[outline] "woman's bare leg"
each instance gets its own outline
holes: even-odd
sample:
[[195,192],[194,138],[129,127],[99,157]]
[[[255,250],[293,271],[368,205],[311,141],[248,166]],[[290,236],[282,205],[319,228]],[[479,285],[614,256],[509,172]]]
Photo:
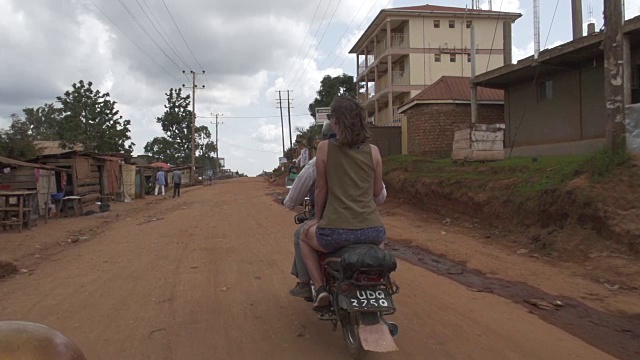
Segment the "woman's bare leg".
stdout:
[[303,231],[302,241],[300,243],[301,254],[309,272],[311,279],[317,288],[318,287],[324,285],[322,274],[319,261],[318,251],[323,252],[325,251],[318,245],[315,232],[316,232],[317,225],[311,227],[308,231]]

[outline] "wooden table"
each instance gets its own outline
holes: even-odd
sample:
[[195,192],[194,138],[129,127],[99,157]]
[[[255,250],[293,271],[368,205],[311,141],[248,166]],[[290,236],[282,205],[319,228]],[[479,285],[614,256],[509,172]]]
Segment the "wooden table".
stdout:
[[[4,230],[10,229],[14,226],[18,225],[21,232],[24,224],[24,216],[27,215],[27,229],[31,229],[31,216],[37,191],[33,190],[19,190],[13,191],[9,190],[7,191],[0,191],[0,223]],[[10,200],[14,198],[17,200],[17,205],[12,205]],[[11,219],[13,216],[17,216],[16,220]]]

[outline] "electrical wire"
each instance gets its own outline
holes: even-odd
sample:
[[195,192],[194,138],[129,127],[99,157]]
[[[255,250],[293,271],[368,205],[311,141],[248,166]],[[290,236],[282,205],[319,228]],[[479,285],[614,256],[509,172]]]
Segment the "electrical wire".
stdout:
[[161,69],[169,76],[178,82],[181,82],[178,78],[162,66],[151,56],[143,49],[116,23],[112,19],[92,0],[91,1],[93,4],[103,16],[113,24],[126,38],[144,54],[156,65]]
[[[370,14],[371,12],[375,7],[376,2],[375,1],[361,22],[358,27],[359,31],[357,32],[363,32],[364,30],[362,26]],[[346,60],[350,58],[347,56],[340,64],[338,67],[342,67],[342,66]],[[387,7],[390,4],[392,0],[389,0],[383,9]],[[347,49],[348,44],[346,44],[343,48],[342,52]],[[329,66],[331,66],[334,64],[332,63],[333,64]],[[356,77],[358,76],[357,74]]]
[[[329,27],[330,27],[334,17],[342,1],[343,0],[339,0],[337,5],[334,10],[328,23],[320,39],[317,43],[314,52],[316,54],[326,34]],[[294,91],[295,89],[302,79],[304,74],[306,71],[311,61],[310,61],[308,62],[307,62],[304,69],[293,88]]]
[[[497,18],[492,41],[487,62],[485,73],[489,71],[490,62],[493,51],[496,35],[500,18],[502,14],[501,9],[502,11],[503,0],[501,0],[499,8],[499,13]],[[503,49],[505,47],[504,46],[508,46],[507,44],[503,44]]]
[[222,140],[219,140],[219,142],[224,143],[231,146],[239,148],[244,150],[257,152],[268,153],[280,154],[282,152],[278,151],[274,152],[275,151],[260,150],[247,148],[233,144],[227,142]]
[[166,53],[149,33],[147,30],[141,23],[129,8],[123,1],[124,0],[118,0],[121,5],[129,15],[136,23],[160,51],[175,65],[178,70],[182,70],[180,66]]
[[[306,53],[305,54],[304,60],[302,62],[298,67],[293,78],[291,79],[296,79],[304,63],[307,59],[309,54],[309,52],[313,46],[313,41],[309,46]],[[330,7],[332,0],[330,0],[328,5],[323,14],[323,16],[317,29],[315,33],[313,38],[316,39],[321,28],[322,28],[322,24]],[[289,85],[294,81],[290,81],[288,85]]]
[[141,9],[158,34],[162,38],[165,43],[186,67],[188,70],[192,70],[191,66],[187,63],[183,56],[179,52],[179,51],[171,39],[171,38],[162,25],[162,24],[158,18],[145,0],[142,0],[151,15],[155,20],[162,31],[162,34],[151,20],[147,13],[141,5],[138,0],[136,0]]
[[[354,21],[358,16],[366,3],[366,2],[362,1],[360,7],[342,34],[338,39],[338,40],[331,51],[330,50],[329,54],[334,54],[335,51],[338,47],[342,39],[344,39],[344,38]],[[331,57],[327,57],[320,66],[321,69],[329,59]],[[334,61],[330,64],[332,64],[339,55],[335,54]]]
[[[311,28],[316,17],[322,1],[318,0],[318,5],[315,10],[312,20],[309,25],[307,32],[303,41],[300,46],[297,54],[295,58],[293,63],[294,65],[296,64],[299,57],[301,51],[305,43],[307,38],[311,31]],[[290,68],[289,70],[283,79],[283,84],[285,84],[288,79],[288,78],[291,73],[293,68]]]

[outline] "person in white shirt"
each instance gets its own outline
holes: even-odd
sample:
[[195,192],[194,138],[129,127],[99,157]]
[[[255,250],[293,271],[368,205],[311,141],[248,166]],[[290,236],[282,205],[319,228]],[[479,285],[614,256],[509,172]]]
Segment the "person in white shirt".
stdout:
[[298,148],[298,151],[300,151],[300,155],[294,161],[300,170],[301,169],[302,169],[306,167],[306,166],[309,162],[309,151],[307,147],[305,145],[303,140],[299,138],[297,139],[296,140],[296,144]]
[[[284,199],[283,204],[287,209],[291,210],[298,206],[304,201],[305,197],[309,196],[312,204],[312,215],[314,211],[313,207],[314,203],[316,172],[315,157],[308,162],[304,168],[298,175],[286,198]],[[310,285],[310,276],[302,257],[300,249],[301,232],[304,224],[298,227],[294,233],[294,257],[291,274],[298,279],[296,286],[289,291],[290,295],[297,297],[308,299],[312,299],[312,293]],[[327,140],[335,136],[330,122],[325,122],[322,131],[322,140]],[[386,188],[383,183],[383,190],[379,197],[374,200],[377,205],[383,204],[387,195]]]

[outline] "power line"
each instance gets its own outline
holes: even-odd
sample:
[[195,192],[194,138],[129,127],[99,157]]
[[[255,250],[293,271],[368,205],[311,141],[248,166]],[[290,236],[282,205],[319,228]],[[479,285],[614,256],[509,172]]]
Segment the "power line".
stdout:
[[[315,10],[311,23],[309,25],[307,32],[303,41],[300,46],[297,54],[293,63],[295,65],[299,57],[301,51],[305,43],[307,38],[310,33],[311,28],[316,17],[316,16],[321,4],[321,0],[318,0],[318,5]],[[290,74],[292,69],[289,69],[289,70],[284,78],[283,83],[284,84],[287,80]]]
[[545,41],[544,48],[546,49],[548,42],[549,38],[552,28],[554,22],[558,7],[559,3],[559,0],[557,0],[556,4],[552,18],[548,33]]
[[[361,22],[358,27],[359,31],[364,31],[362,28],[362,26],[369,15],[374,8],[376,3],[375,1]],[[348,58],[348,56],[340,63],[339,67],[341,67]],[[390,4],[392,0],[389,0],[385,6],[383,7],[385,8]],[[349,45],[347,44],[346,43],[341,52],[343,52],[343,51],[347,49],[345,48]],[[357,74],[356,77],[358,76]]]
[[[489,54],[488,58],[485,72],[488,72],[492,53],[493,53],[493,49],[494,45],[500,18],[502,14],[501,9],[502,11],[503,0],[501,0],[501,2],[499,8],[499,12],[498,16],[496,20],[496,25],[495,25],[493,37]],[[504,47],[505,46],[511,46],[510,44],[508,45],[503,43],[503,49]],[[464,61],[461,62],[464,64]]]
[[125,37],[143,53],[156,65],[160,68],[171,77],[178,82],[181,81],[162,66],[152,57],[133,40],[125,31],[121,28],[92,0],[91,0],[93,4],[103,16],[109,20],[116,28],[122,32]]
[[[274,116],[225,116],[225,119],[234,119],[232,118],[241,119],[251,119],[272,118],[278,118],[281,116],[277,115],[272,115]],[[291,117],[311,116],[312,115],[306,114],[291,114]],[[201,118],[215,118],[213,117],[202,117],[198,116]]]
[[121,5],[130,16],[143,31],[147,36],[162,53],[180,70],[182,70],[178,64],[162,49],[149,33],[145,27],[139,21],[128,7],[123,1],[124,0],[118,0]]
[[[338,39],[338,40],[331,51],[328,53],[333,54],[336,49],[337,49],[339,45],[341,40],[344,38],[354,21],[360,13],[366,3],[366,2],[363,1],[360,6],[360,7],[342,34]],[[327,57],[320,66],[321,68],[329,59],[329,57]],[[338,56],[339,55],[336,55],[332,64]]]
[[[319,32],[321,28],[332,1],[333,0],[330,0],[328,5],[324,12],[323,16],[317,29],[315,33],[313,38],[316,39]],[[307,60],[309,53],[309,52],[313,46],[313,41],[309,46],[305,55],[304,59],[300,65],[297,69],[293,78],[294,79],[296,79],[302,66],[303,65],[305,60]],[[288,85],[290,86],[291,81]]]
[[[342,0],[339,0],[337,5],[333,12],[329,21],[320,39],[317,44],[315,49],[314,52],[317,52],[321,43],[325,36],[327,32],[328,28],[329,28]],[[307,69],[309,65],[310,62],[307,62],[304,69],[293,88],[295,91],[295,89],[303,77],[304,73]]]
[[[191,55],[195,61],[198,66],[202,69],[204,68],[199,61],[190,47],[188,43],[176,21],[166,3],[165,0],[162,0],[164,6],[179,34]],[[210,82],[207,75],[204,74],[206,85],[213,91],[213,87]],[[215,105],[212,107],[215,112],[219,112],[217,108],[215,98],[213,94],[211,94],[212,102]]]
[[[181,37],[188,50],[198,66],[202,69],[203,67],[191,49],[182,32],[166,3],[165,0],[162,0],[163,4],[173,23]],[[213,87],[210,82],[207,75],[204,75],[207,86],[213,91]],[[218,111],[216,104],[215,97],[212,93],[211,95],[213,105],[214,104],[213,108],[217,113]]]
[[172,20],[180,35],[188,49],[194,59],[199,67],[203,70],[203,67],[197,59],[190,47],[188,43],[182,33],[174,18],[165,1],[166,0],[162,0],[163,3]]
[[181,61],[187,68],[187,69],[192,70],[191,66],[187,63],[183,56],[180,54],[178,49],[173,42],[167,31],[163,28],[161,21],[156,16],[153,11],[145,0],[142,0],[146,7],[148,8],[149,12],[158,24],[160,28],[164,34],[164,36],[160,33],[138,1],[136,1],[143,11],[143,12],[149,21],[154,27],[154,28],[172,51]]
[[239,148],[244,150],[257,152],[268,153],[280,154],[279,150],[278,152],[264,150],[260,150],[247,148],[233,144],[220,140],[220,142],[224,143],[231,146]]

